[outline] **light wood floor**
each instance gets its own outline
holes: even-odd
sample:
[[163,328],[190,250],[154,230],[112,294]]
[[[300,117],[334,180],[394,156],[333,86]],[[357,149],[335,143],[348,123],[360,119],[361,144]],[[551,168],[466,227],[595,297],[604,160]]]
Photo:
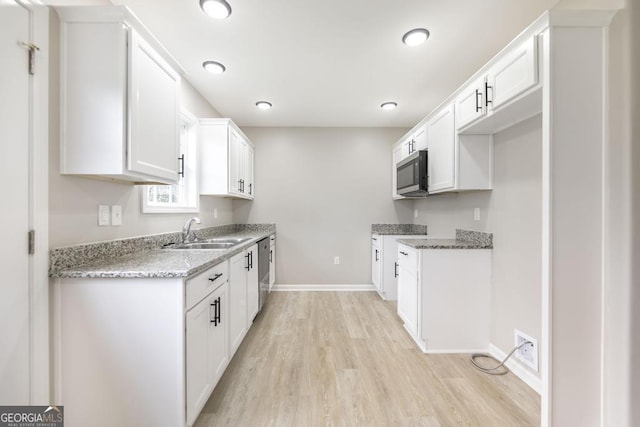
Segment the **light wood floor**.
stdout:
[[470,366],[469,355],[426,355],[420,352],[408,336],[395,312],[395,303],[382,301],[374,292],[276,292],[271,295],[197,420],[196,427],[217,426],[448,426],[457,425],[480,426],[539,426],[540,400],[538,395],[511,373],[504,376],[490,376],[479,372]]

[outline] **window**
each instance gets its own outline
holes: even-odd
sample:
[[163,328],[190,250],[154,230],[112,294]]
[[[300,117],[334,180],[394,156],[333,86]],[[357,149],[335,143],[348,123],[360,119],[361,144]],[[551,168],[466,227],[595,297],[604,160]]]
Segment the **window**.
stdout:
[[184,159],[180,166],[180,170],[184,172],[180,178],[179,184],[174,185],[150,185],[142,187],[142,213],[186,213],[199,212],[199,198],[197,184],[197,118],[184,110],[181,114],[180,135],[180,152]]

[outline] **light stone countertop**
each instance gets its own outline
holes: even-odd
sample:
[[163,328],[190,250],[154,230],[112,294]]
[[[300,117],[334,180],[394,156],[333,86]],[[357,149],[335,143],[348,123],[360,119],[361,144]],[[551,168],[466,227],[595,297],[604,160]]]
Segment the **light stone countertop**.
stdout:
[[50,271],[50,277],[55,278],[185,278],[195,275],[220,263],[243,251],[265,237],[275,234],[275,226],[258,229],[249,229],[238,232],[226,234],[217,234],[216,237],[250,237],[250,239],[229,249],[202,250],[196,249],[166,249],[156,248],[143,250],[116,257],[110,256],[104,257],[87,262]]
[[464,230],[458,229],[456,232],[456,239],[399,239],[398,243],[404,244],[415,249],[493,249],[493,238],[492,233]]

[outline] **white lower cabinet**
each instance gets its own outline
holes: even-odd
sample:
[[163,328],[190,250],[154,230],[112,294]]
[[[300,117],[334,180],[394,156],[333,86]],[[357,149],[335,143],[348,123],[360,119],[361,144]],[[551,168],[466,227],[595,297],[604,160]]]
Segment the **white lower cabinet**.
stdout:
[[398,314],[403,321],[406,329],[413,337],[418,336],[419,308],[419,302],[418,269],[417,265],[418,251],[402,245],[398,246],[398,273],[397,308]]
[[398,314],[404,322],[406,330],[422,350],[427,353],[486,351],[489,345],[491,285],[491,249],[415,249],[399,243],[398,248],[399,267],[398,290]]
[[253,255],[257,298],[257,244],[229,259],[187,280],[180,278],[64,278],[54,280],[53,339],[54,401],[65,406],[65,421],[70,425],[78,425],[135,427],[145,425],[164,427],[192,426],[252,324],[248,319],[248,283],[253,281],[250,268]]
[[276,254],[275,235],[270,236],[270,243],[269,266],[269,292],[271,292],[272,288],[275,283],[275,260]]
[[372,234],[372,282],[381,298],[385,300],[396,300],[398,296],[398,277],[399,273],[398,242],[399,239],[424,239],[427,235],[390,235]]
[[230,259],[229,270],[229,292],[230,306],[233,308],[230,313],[229,323],[230,349],[230,355],[233,356],[238,348],[247,332],[248,327],[247,320],[247,276],[246,271],[247,261],[244,251],[234,256]]
[[195,421],[223,373],[229,361],[228,343],[227,339],[226,328],[228,321],[228,285],[226,281],[186,313],[186,388],[187,410],[187,425],[192,425]]
[[248,313],[247,324],[249,327],[252,323],[259,310],[259,292],[258,259],[258,247],[257,244],[248,248],[245,252],[245,256],[247,260],[246,274],[247,278],[247,315]]

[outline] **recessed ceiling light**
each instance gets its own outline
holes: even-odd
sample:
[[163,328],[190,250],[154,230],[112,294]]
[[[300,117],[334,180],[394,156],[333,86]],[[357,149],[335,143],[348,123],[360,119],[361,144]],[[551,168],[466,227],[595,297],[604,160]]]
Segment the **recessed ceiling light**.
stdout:
[[205,13],[213,18],[218,19],[225,19],[230,15],[232,11],[230,6],[226,0],[200,0],[200,6]]
[[379,106],[384,110],[392,110],[396,108],[398,104],[395,102],[385,102]]
[[409,46],[415,46],[419,45],[423,43],[428,39],[430,34],[428,30],[423,28],[418,28],[408,31],[402,38],[403,43]]
[[213,74],[221,74],[226,71],[226,67],[222,64],[218,62],[212,61],[205,61],[202,65],[205,70]]
[[266,101],[259,101],[255,104],[257,108],[265,110],[272,108],[272,104],[270,102]]

